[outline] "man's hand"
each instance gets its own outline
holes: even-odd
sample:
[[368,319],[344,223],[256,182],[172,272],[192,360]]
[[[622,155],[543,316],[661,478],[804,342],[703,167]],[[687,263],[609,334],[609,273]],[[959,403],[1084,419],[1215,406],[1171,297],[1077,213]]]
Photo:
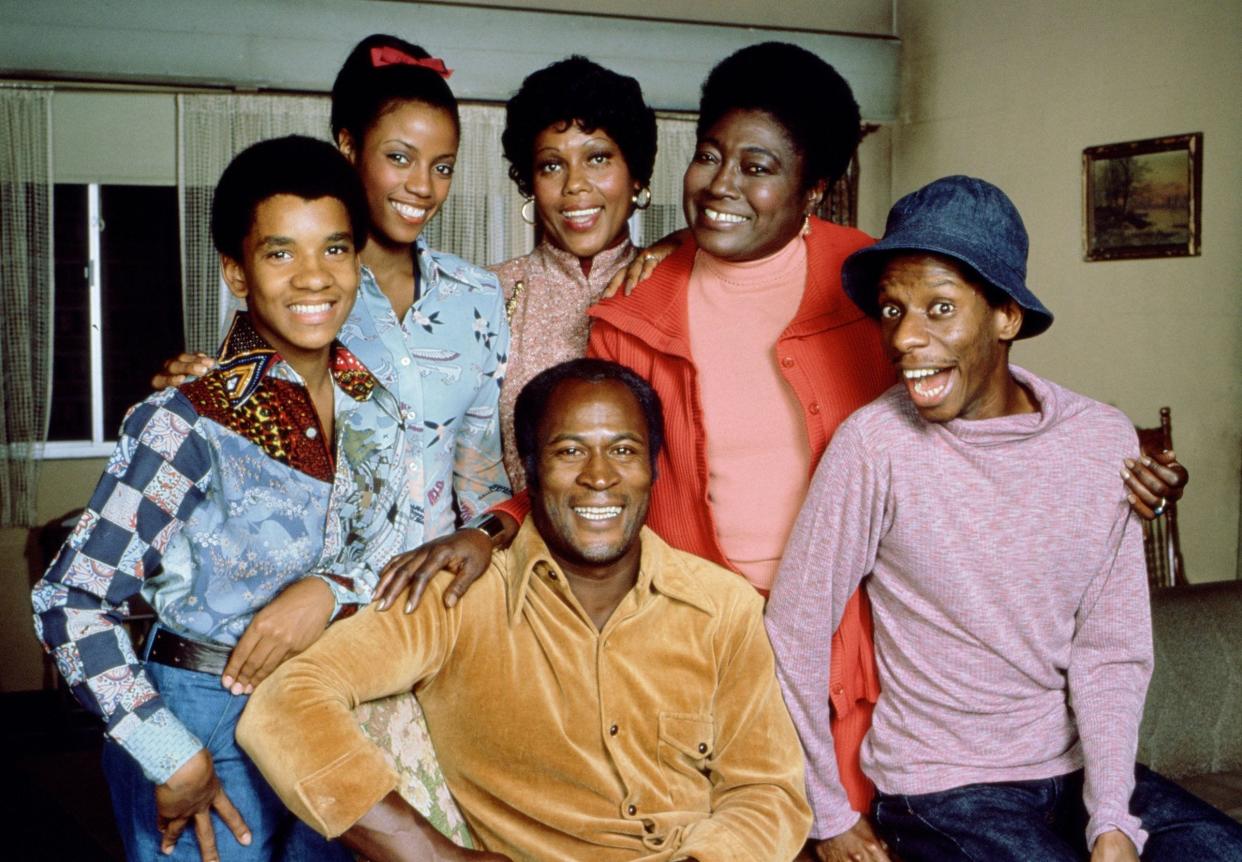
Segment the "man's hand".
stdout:
[[1134,511],[1143,519],[1152,520],[1164,511],[1156,511],[1161,505],[1180,500],[1189,477],[1186,468],[1178,462],[1173,451],[1167,450],[1153,456],[1143,455],[1137,460],[1126,459],[1122,475],[1128,490],[1127,498]]
[[191,376],[202,376],[214,366],[214,359],[206,354],[202,353],[183,353],[165,362],[161,371],[154,375],[151,381],[152,388],[157,390],[172,386],[177,386],[184,382]]
[[441,834],[398,793],[394,790],[377,803],[340,837],[341,843],[372,862],[511,862],[510,858],[500,854],[460,848]]
[[250,830],[224,791],[215,773],[210,754],[203,748],[171,776],[167,782],[154,788],[158,830],[161,834],[161,852],[167,856],[172,853],[182,832],[192,818],[202,862],[218,862],[219,858],[211,816],[212,808],[229,828],[239,843],[248,846],[252,840]]
[[1101,834],[1097,838],[1091,853],[1090,862],[1139,862],[1139,856],[1134,844],[1124,833],[1118,830],[1112,830]]
[[306,577],[288,586],[273,600],[256,614],[232,652],[221,678],[222,685],[234,695],[248,694],[286,659],[308,648],[326,628],[336,602],[328,585],[318,577]]
[[405,613],[412,613],[417,606],[427,585],[435,575],[444,570],[454,573],[454,577],[444,594],[444,606],[451,608],[478,578],[487,570],[494,547],[507,547],[517,530],[517,523],[506,513],[497,513],[505,525],[505,531],[494,540],[478,529],[466,528],[428,542],[411,551],[397,555],[383,568],[373,598],[381,612],[388,610],[408,586],[411,590],[404,607]]
[[861,816],[852,828],[841,834],[818,842],[809,842],[813,847],[813,854],[810,858],[819,862],[891,862],[885,843],[876,836],[866,816]]

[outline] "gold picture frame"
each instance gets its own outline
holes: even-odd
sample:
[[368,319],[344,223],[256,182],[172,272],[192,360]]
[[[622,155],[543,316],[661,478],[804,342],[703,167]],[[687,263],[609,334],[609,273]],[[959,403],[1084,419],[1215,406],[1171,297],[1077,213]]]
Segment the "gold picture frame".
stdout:
[[1202,132],[1089,147],[1083,150],[1084,256],[1088,261],[1200,255],[1203,136]]

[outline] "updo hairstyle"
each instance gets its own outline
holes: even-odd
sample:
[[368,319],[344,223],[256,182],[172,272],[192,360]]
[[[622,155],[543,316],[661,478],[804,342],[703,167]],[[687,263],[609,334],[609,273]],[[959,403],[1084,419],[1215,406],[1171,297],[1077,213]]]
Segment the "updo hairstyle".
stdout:
[[430,54],[421,47],[394,36],[374,33],[360,41],[350,53],[337,75],[331,93],[331,127],[334,140],[339,142],[341,130],[347,131],[356,147],[361,148],[366,134],[383,114],[408,101],[417,101],[445,111],[451,116],[456,133],[461,134],[457,100],[442,75],[433,69],[411,64],[397,63],[375,66],[372,56],[372,48],[391,48],[417,59],[430,58]]

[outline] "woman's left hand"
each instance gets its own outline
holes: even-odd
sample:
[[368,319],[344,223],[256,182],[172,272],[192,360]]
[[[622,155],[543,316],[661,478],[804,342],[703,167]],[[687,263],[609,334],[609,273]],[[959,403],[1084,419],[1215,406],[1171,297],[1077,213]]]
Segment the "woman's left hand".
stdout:
[[630,295],[638,284],[650,277],[659,263],[679,248],[688,232],[685,228],[664,237],[645,249],[641,249],[629,265],[616,273],[603,293],[603,298],[612,297],[623,287],[626,296]]
[[1138,460],[1126,459],[1121,474],[1128,488],[1127,498],[1134,511],[1145,520],[1153,520],[1163,513],[1168,504],[1180,500],[1189,477],[1187,469],[1177,461],[1174,451],[1168,450],[1152,456],[1142,455]]

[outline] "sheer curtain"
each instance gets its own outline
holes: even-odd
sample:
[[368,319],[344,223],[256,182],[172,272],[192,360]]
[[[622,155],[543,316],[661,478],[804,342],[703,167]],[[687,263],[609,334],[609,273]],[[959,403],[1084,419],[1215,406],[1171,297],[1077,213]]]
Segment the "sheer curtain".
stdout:
[[295,133],[330,140],[329,99],[324,96],[183,94],[177,97],[178,194],[181,213],[183,293],[183,313],[187,349],[213,354],[219,345],[223,326],[237,305],[220,278],[218,259],[210,239],[210,208],[213,189],[224,168],[237,153],[256,142]]
[[4,307],[0,322],[0,527],[27,527],[35,525],[37,488],[42,446],[45,441],[51,403],[53,284],[51,137],[51,89],[0,85],[0,307]]
[[696,142],[695,128],[697,119],[693,116],[666,117],[661,115],[657,120],[657,137],[658,149],[650,186],[652,194],[651,205],[644,211],[637,211],[632,220],[632,235],[636,244],[646,246],[668,234],[685,227],[682,203],[682,180],[685,169],[693,154]]

